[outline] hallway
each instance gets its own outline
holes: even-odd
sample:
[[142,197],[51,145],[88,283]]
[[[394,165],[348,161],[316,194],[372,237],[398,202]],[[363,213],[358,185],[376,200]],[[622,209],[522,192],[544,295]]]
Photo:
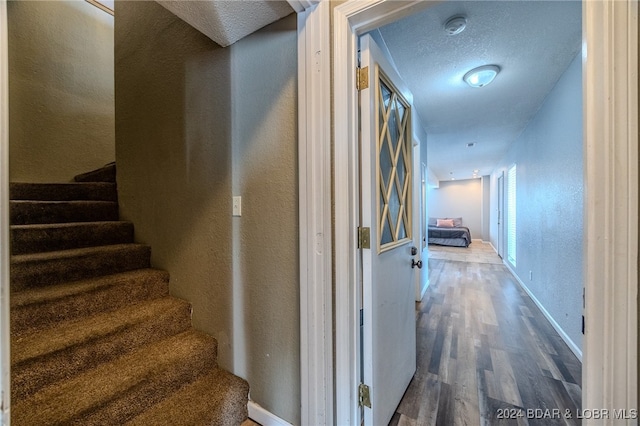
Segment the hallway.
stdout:
[[390,425],[474,425],[519,424],[543,425],[580,424],[580,420],[575,418],[581,406],[581,364],[526,293],[520,288],[508,269],[485,252],[491,247],[473,242],[469,249],[430,246],[430,286],[422,302],[416,304],[417,336],[417,371],[391,421]]

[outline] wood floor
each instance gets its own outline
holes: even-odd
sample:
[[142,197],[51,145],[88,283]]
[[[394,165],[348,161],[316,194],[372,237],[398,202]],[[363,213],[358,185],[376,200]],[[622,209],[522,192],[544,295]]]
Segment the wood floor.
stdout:
[[[430,286],[422,302],[417,304],[417,371],[394,415],[390,425],[550,425],[581,424],[576,416],[581,407],[581,364],[528,296],[518,285],[508,270],[499,263],[450,260],[441,253],[450,251],[430,247]],[[468,256],[469,249],[459,248],[460,256]],[[469,248],[480,247],[482,243],[473,243]]]

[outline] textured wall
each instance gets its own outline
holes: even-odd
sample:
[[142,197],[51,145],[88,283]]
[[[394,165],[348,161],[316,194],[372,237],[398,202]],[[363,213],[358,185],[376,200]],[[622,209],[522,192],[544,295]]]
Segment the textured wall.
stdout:
[[[499,175],[513,164],[517,164],[517,262],[516,273],[575,344],[582,348],[581,326],[583,271],[583,175],[582,88],[581,57],[579,53],[573,61],[519,139],[515,141],[507,155],[491,176],[494,186]],[[492,241],[497,247],[497,228],[492,226]],[[533,276],[529,280],[529,270]],[[498,206],[492,206],[493,212]]]
[[115,159],[114,130],[113,17],[84,1],[8,1],[10,112],[10,177],[12,181],[51,182],[68,182],[74,175],[100,167]]
[[472,239],[487,239],[483,236],[482,229],[482,188],[481,179],[467,179],[469,180],[441,181],[439,188],[429,188],[428,193],[428,206],[429,216],[437,218],[448,217],[462,217],[464,226],[468,227],[471,233]]
[[[122,215],[134,221],[137,240],[151,244],[153,265],[171,272],[170,292],[193,303],[193,325],[219,339],[219,365],[250,381],[252,400],[291,423],[300,423],[298,230],[297,205],[296,18],[292,15],[227,48],[221,48],[155,2],[130,2],[116,3],[116,125],[118,180]],[[242,217],[231,217],[231,195],[242,195]]]

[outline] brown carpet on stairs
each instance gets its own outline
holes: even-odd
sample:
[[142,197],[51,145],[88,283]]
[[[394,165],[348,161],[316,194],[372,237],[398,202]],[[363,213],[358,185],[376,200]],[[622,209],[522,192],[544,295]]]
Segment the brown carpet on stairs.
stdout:
[[191,307],[187,302],[170,296],[168,292],[169,273],[150,268],[150,247],[134,243],[132,223],[118,221],[114,163],[99,170],[80,175],[70,184],[39,184],[17,183],[11,185],[11,301],[12,425],[51,425],[66,424],[89,425],[250,425],[247,415],[248,383],[217,366],[217,343],[212,337],[194,330],[191,325]]

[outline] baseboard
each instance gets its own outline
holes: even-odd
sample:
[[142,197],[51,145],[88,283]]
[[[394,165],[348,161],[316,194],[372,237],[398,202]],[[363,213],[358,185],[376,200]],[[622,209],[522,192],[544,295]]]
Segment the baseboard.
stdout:
[[506,261],[502,261],[511,272],[520,286],[530,297],[560,336],[577,358],[582,362],[582,352],[574,342],[569,337],[565,332],[544,307],[541,303],[528,288]]
[[282,419],[270,412],[265,409],[256,403],[250,400],[247,405],[249,418],[263,426],[292,426],[291,424]]

